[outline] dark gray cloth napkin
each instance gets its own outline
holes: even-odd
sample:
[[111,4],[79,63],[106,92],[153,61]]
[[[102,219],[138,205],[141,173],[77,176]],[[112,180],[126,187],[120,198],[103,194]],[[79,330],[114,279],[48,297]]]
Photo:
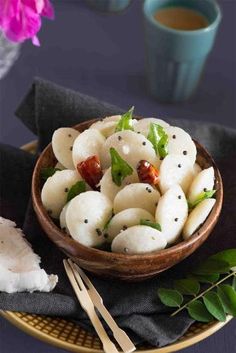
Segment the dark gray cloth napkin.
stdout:
[[[228,248],[236,247],[236,224],[235,220],[236,204],[236,131],[217,125],[212,124],[194,123],[180,120],[175,121],[170,122],[186,129],[198,140],[205,145],[215,159],[222,174],[225,187],[224,205],[220,219],[215,229],[203,246],[187,259],[175,267],[152,279],[138,283],[127,283],[114,280],[106,280],[97,278],[89,274],[92,281],[104,300],[105,304],[120,326],[125,329],[136,343],[146,342],[155,346],[163,346],[175,341],[188,329],[192,322],[184,312],[176,317],[170,318],[168,311],[160,302],[157,296],[157,289],[162,286],[169,286],[172,280],[182,277],[187,270],[203,259],[216,252]],[[62,264],[63,254],[48,239],[39,226],[30,202],[30,190],[31,176],[36,158],[30,154],[8,146],[0,145],[0,166],[1,170],[0,179],[1,190],[0,195],[0,215],[16,221],[18,226],[22,227],[35,252],[41,256],[43,268],[49,273],[53,273],[59,275],[59,282],[53,293],[22,293],[12,294],[0,293],[0,309],[61,316],[78,321],[80,325],[88,329],[92,329],[89,321],[77,301],[64,272]],[[17,115],[28,128],[38,136],[40,149],[50,142],[53,131],[60,126],[70,126],[87,119],[120,113],[122,109],[113,106],[38,78],[34,82],[29,92],[17,111]]]

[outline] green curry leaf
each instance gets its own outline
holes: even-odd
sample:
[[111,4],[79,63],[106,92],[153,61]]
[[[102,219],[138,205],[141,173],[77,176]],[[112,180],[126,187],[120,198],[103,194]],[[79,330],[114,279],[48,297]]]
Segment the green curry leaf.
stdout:
[[154,123],[151,123],[149,128],[149,132],[147,138],[152,144],[155,151],[157,155],[158,155],[162,158],[164,158],[168,153],[168,141],[169,141],[167,133],[165,131],[162,126],[159,125]]
[[130,130],[132,131],[134,130],[133,125],[133,121],[132,119],[133,115],[134,107],[131,107],[127,112],[123,114],[117,124],[115,132],[126,130]]
[[195,279],[179,279],[181,280],[177,280],[173,283],[175,283],[175,288],[180,292],[185,295],[193,295],[193,296],[197,295],[200,289],[200,285],[198,281]]
[[232,286],[225,284],[221,284],[223,285],[219,285],[217,289],[217,292],[220,298],[225,311],[226,312],[235,317],[236,317],[236,292]]
[[81,193],[86,191],[86,183],[83,181],[79,181],[73,185],[69,190],[67,196],[67,202],[68,202]]
[[194,202],[192,202],[192,203],[188,201],[188,203],[189,209],[193,209],[194,208],[200,203],[204,200],[210,198],[215,194],[216,190],[206,190],[208,191],[204,191],[199,194]]
[[204,304],[199,300],[195,300],[194,302],[190,303],[187,307],[188,312],[189,316],[193,318],[194,320],[202,322],[210,322],[214,320],[214,318],[209,312],[206,308]]
[[232,267],[236,266],[236,249],[228,249],[223,251],[222,251],[216,254],[211,256],[210,259],[218,260],[221,261],[225,261],[229,263],[230,267]]
[[220,299],[220,298],[217,293],[213,291],[208,291],[203,297],[203,301],[207,309],[210,313],[213,316],[219,321],[224,321],[226,320],[226,316],[224,308]]
[[153,228],[159,231],[161,231],[161,225],[158,223],[151,222],[150,220],[141,219],[140,221],[140,225],[145,225]]
[[160,299],[163,304],[169,307],[180,307],[183,301],[183,297],[181,293],[176,290],[172,289],[160,288],[158,291],[158,295]]
[[44,180],[46,180],[53,175],[58,171],[60,171],[60,169],[58,168],[50,167],[46,167],[48,168],[43,168],[41,171],[41,178]]
[[112,179],[114,183],[118,186],[121,186],[122,182],[126,176],[130,175],[133,173],[133,169],[132,168],[126,161],[122,159],[118,152],[112,147],[110,148],[111,164],[111,169]]

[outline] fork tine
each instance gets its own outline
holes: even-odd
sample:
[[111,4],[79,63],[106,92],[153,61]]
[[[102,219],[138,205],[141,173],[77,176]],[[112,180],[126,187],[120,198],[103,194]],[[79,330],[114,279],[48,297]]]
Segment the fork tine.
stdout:
[[92,288],[96,289],[95,288],[92,283],[87,276],[83,270],[76,264],[74,264],[75,269],[79,272],[81,276],[83,281],[84,281],[88,288]]
[[78,290],[81,291],[81,289],[75,278],[71,268],[66,259],[64,259],[63,262],[65,270],[72,286],[75,291],[76,294]]
[[69,259],[68,258],[68,262],[70,266],[74,276],[79,285],[81,289],[82,290],[86,290],[86,288],[78,272],[77,271],[75,266],[73,262]]

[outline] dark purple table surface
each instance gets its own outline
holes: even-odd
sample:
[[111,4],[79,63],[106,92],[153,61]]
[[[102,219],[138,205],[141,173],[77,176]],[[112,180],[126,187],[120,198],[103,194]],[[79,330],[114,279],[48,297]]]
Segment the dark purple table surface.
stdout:
[[[187,103],[175,105],[168,105],[160,104],[149,95],[146,88],[144,66],[145,61],[141,4],[142,0],[135,0],[127,10],[119,14],[104,15],[93,11],[85,5],[83,0],[78,1],[63,0],[55,2],[56,16],[55,22],[45,21],[40,36],[42,44],[40,48],[33,47],[30,42],[23,44],[20,57],[8,75],[0,83],[0,141],[15,146],[19,146],[35,138],[14,116],[15,109],[30,85],[34,76],[41,76],[60,84],[94,96],[125,108],[135,105],[136,111],[144,115],[150,116],[182,118],[192,120],[216,122],[229,127],[236,127],[236,30],[235,14],[236,10],[236,0],[223,0],[219,2],[223,12],[223,20],[221,24],[214,49],[209,58],[204,75],[197,92]],[[63,352],[62,350],[52,347],[29,336],[14,327],[5,320],[0,317],[0,353],[48,353]],[[234,320],[220,331],[202,342],[185,350],[186,353],[204,353],[208,352],[221,353],[230,353],[235,351],[236,324]]]

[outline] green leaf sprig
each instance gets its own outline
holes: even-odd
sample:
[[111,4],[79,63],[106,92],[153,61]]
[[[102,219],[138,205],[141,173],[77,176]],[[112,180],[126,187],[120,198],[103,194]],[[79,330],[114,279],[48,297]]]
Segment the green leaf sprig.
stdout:
[[192,203],[188,201],[188,206],[190,210],[194,208],[200,203],[204,200],[210,198],[215,194],[216,190],[206,190],[208,191],[204,191],[199,194],[194,202],[192,202]]
[[140,225],[143,225],[151,227],[159,231],[161,231],[161,225],[158,223],[151,222],[150,220],[141,219],[140,221]]
[[69,190],[67,194],[67,202],[71,201],[72,199],[81,193],[86,191],[86,183],[83,181],[79,181],[75,183]]
[[110,149],[111,163],[111,173],[113,182],[118,186],[121,186],[122,182],[126,176],[131,175],[133,172],[133,170],[131,166],[124,160],[122,158],[119,154],[115,149],[116,148],[111,147]]
[[163,127],[157,124],[153,123],[151,123],[149,128],[149,132],[147,138],[152,144],[155,151],[157,155],[158,155],[162,158],[165,158],[168,153],[168,143],[169,139],[167,134],[163,128]]
[[127,111],[127,112],[123,114],[118,122],[116,127],[115,132],[126,130],[130,130],[132,131],[134,130],[133,125],[133,119],[132,121],[133,116],[134,106]]
[[160,288],[158,291],[158,293],[159,297],[163,304],[164,304],[169,307],[180,307],[180,306],[183,302],[183,298],[182,294],[178,291],[174,289],[170,289]]
[[41,178],[46,181],[47,179],[53,175],[58,171],[60,171],[60,169],[58,168],[50,167],[46,167],[48,168],[43,168],[41,171]]
[[[179,308],[170,315],[174,316],[183,310],[187,310],[189,316],[197,321],[204,322],[209,322],[215,319],[219,321],[225,321],[227,313],[228,314],[236,318],[236,249],[229,249],[218,253],[210,257],[202,263],[184,279],[176,280],[173,285],[173,289],[167,288],[160,288],[158,291],[158,295],[162,303],[169,307]],[[206,284],[207,288],[201,289],[202,284]]]

